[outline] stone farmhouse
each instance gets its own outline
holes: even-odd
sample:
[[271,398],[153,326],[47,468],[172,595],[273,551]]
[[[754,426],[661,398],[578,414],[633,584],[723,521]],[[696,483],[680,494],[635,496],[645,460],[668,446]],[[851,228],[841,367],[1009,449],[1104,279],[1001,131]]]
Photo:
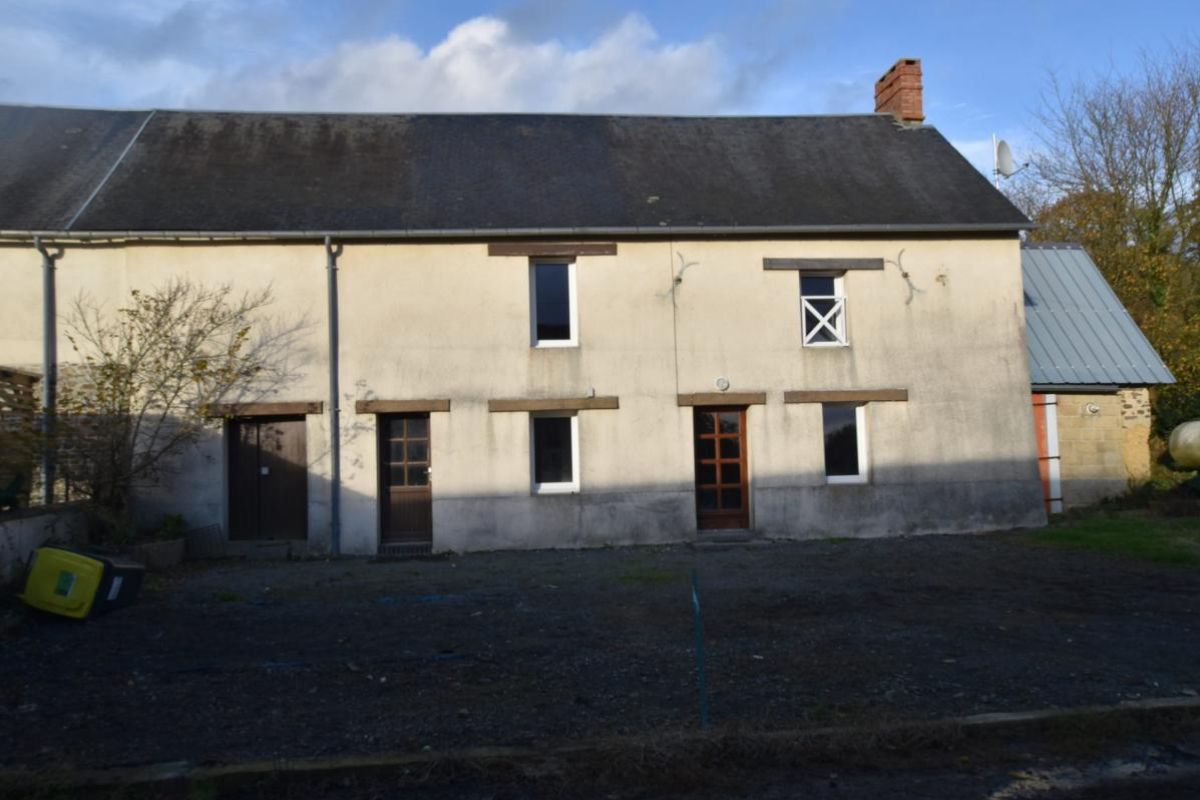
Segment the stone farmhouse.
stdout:
[[52,403],[55,372],[69,363],[60,311],[81,292],[115,309],[135,290],[179,277],[251,290],[271,287],[274,316],[297,324],[290,381],[261,396],[230,398],[212,435],[182,459],[170,480],[139,498],[141,514],[182,513],[192,525],[218,524],[229,539],[351,554],[671,542],[730,536],[791,538],[975,531],[1042,524],[1046,513],[1030,394],[1020,233],[1032,224],[923,119],[920,61],[904,58],[878,80],[874,114],[779,117],[680,117],[525,114],[270,114],[0,107],[0,365],[45,375],[43,389]]

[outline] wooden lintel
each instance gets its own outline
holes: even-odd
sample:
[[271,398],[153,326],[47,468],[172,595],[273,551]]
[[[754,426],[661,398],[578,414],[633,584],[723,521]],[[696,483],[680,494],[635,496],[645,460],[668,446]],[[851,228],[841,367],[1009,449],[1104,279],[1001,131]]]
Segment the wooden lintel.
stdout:
[[617,255],[617,246],[616,242],[567,242],[545,241],[504,241],[488,243],[488,256],[556,257],[598,256]]
[[295,402],[262,402],[215,404],[208,408],[208,417],[284,416],[296,416],[323,413],[323,401],[310,402],[297,401]]
[[731,392],[721,393],[703,393],[681,394],[677,395],[677,402],[679,407],[706,406],[732,406],[763,405],[766,401],[766,392]]
[[602,396],[598,397],[543,399],[493,399],[488,401],[488,411],[493,412],[527,412],[583,410],[611,410],[619,408],[619,398],[615,396]]
[[784,396],[784,402],[788,404],[799,403],[820,403],[885,402],[889,401],[906,402],[908,398],[908,389],[870,389],[868,390],[838,390],[816,391],[805,390],[795,391],[785,391]]
[[360,400],[355,402],[355,412],[361,414],[384,414],[434,412],[449,412],[451,403],[450,399],[436,399],[384,400]]
[[764,270],[783,270],[821,272],[839,272],[857,270],[882,270],[884,266],[884,259],[880,258],[763,258],[763,266]]

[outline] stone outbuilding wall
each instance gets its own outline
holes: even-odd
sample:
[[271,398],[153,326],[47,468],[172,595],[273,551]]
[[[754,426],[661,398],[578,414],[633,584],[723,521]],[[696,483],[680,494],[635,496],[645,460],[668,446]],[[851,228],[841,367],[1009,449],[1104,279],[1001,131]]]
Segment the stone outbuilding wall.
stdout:
[[1149,438],[1151,422],[1149,391],[1145,388],[1125,388],[1114,394],[1058,394],[1057,420],[1060,452],[1063,500],[1066,508],[1083,506],[1123,493],[1132,486],[1148,481],[1150,474]]

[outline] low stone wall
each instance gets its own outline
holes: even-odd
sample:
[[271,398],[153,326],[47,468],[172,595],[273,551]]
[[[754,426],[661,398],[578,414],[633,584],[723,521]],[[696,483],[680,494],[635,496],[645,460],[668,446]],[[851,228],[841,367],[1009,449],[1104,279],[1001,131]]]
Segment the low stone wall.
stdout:
[[82,543],[86,536],[86,521],[80,503],[65,503],[49,506],[0,512],[0,585],[14,584],[21,579],[25,564],[33,550],[47,542]]
[[1057,412],[1064,505],[1069,508],[1089,505],[1104,498],[1118,495],[1147,480],[1150,474],[1149,440],[1151,413],[1148,389],[1131,387],[1114,394],[1058,394]]

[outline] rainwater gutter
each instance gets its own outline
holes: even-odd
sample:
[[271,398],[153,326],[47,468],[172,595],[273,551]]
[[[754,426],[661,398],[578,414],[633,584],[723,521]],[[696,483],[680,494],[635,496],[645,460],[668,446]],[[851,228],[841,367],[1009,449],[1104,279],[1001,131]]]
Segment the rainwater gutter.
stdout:
[[48,505],[53,503],[55,472],[54,449],[52,444],[55,424],[57,385],[57,349],[55,271],[54,261],[62,254],[52,255],[45,247],[39,237],[34,237],[34,246],[42,260],[42,284],[43,310],[42,397],[41,428],[43,436],[41,451],[41,465],[43,496],[43,504]]
[[339,338],[337,272],[337,259],[343,249],[341,245],[334,246],[330,236],[326,235],[324,241],[327,264],[327,303],[329,370],[330,452],[331,459],[330,482],[330,547],[332,556],[340,555],[341,536],[340,515],[340,441],[339,400]]
[[51,240],[116,242],[130,240],[175,240],[179,241],[318,240],[330,238],[341,240],[402,239],[441,239],[482,240],[523,237],[606,236],[654,237],[673,236],[776,236],[853,235],[990,234],[1005,235],[1035,228],[1032,222],[1013,223],[945,223],[810,225],[744,225],[581,226],[569,227],[344,230],[259,230],[255,231],[155,230],[109,230],[105,231],[65,230],[0,230],[0,239],[28,239],[31,235]]

